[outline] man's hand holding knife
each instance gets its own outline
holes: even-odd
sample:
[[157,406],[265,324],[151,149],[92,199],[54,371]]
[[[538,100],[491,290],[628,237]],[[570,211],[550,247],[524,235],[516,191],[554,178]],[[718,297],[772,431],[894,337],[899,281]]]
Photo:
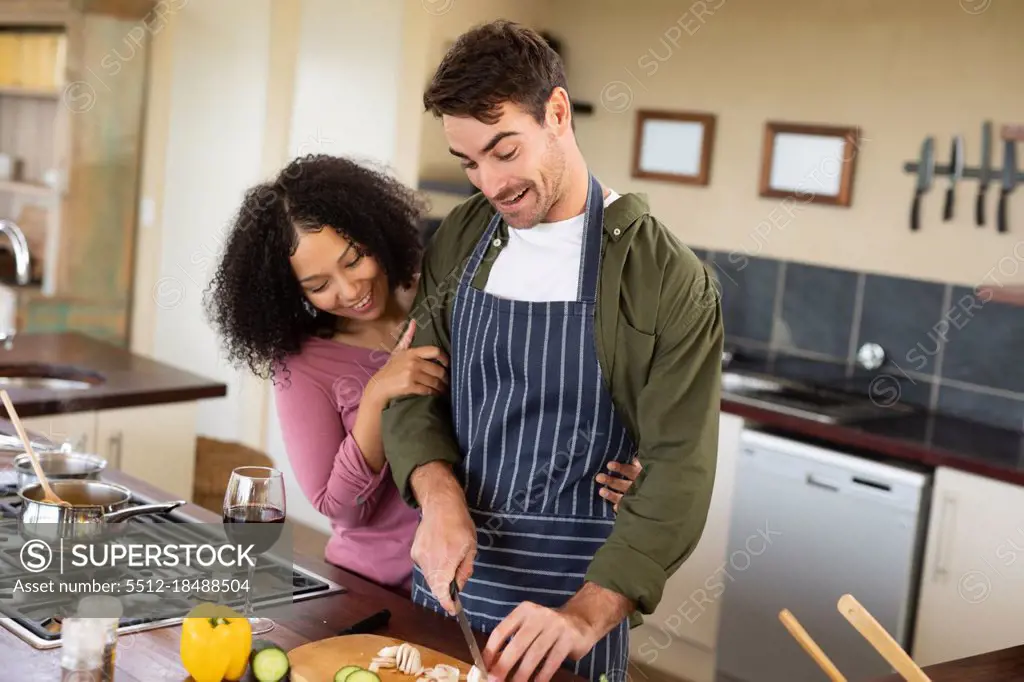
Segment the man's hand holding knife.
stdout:
[[[633,605],[619,593],[588,582],[562,607],[554,609],[530,602],[521,602],[492,632],[481,655],[490,680],[534,681],[545,682],[551,679],[567,658],[578,660],[592,650],[596,643],[633,610]],[[460,613],[455,598],[472,575],[476,551],[476,530],[468,511],[464,493],[447,462],[431,462],[415,469],[410,481],[423,514],[412,548],[412,557],[425,576],[432,592],[446,612],[455,617]]]
[[428,463],[416,469],[409,480],[422,511],[422,519],[417,529],[410,555],[424,575],[433,594],[447,613],[454,616],[457,611],[449,592],[453,580],[461,592],[471,575],[476,554],[476,530],[468,511],[464,492],[447,463],[437,461]]

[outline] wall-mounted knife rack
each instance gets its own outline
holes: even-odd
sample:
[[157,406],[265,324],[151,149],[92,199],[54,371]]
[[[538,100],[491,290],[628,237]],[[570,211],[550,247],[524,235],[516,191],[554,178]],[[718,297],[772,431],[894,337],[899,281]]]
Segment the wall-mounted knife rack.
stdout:
[[[990,184],[998,188],[1001,181],[1002,167],[992,167],[990,174]],[[965,166],[963,170],[962,179],[972,178],[978,180],[981,176],[981,168],[971,168]],[[949,177],[952,173],[951,166],[936,164],[934,168],[934,176],[939,177],[944,176]],[[904,171],[912,174],[916,174],[920,168],[920,164],[916,162],[909,162],[904,164]],[[1018,172],[1016,178],[1017,184],[1024,183],[1024,172]]]

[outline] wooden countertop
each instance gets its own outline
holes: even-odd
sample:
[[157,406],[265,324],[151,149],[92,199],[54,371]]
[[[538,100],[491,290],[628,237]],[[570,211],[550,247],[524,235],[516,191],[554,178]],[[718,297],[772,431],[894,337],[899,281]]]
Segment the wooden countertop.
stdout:
[[[1010,682],[1016,680],[1024,680],[1024,645],[923,668],[928,677],[934,682]],[[877,679],[871,682],[904,682],[904,678],[897,674]]]
[[[19,415],[25,417],[62,413],[130,407],[221,397],[228,393],[225,384],[132,353],[124,349],[78,333],[58,333],[54,334],[21,334],[16,337],[11,351],[0,349],[0,377],[7,371],[32,365],[42,368],[75,368],[102,377],[102,383],[87,389],[52,390],[11,387],[8,391]],[[0,416],[6,417],[6,411],[0,404]]]
[[[276,621],[275,629],[258,637],[273,641],[287,650],[308,642],[334,636],[341,630],[385,608],[391,611],[390,624],[374,633],[417,643],[463,660],[471,658],[456,621],[433,613],[415,605],[407,598],[326,563],[319,557],[306,556],[296,552],[295,563],[346,588],[348,592],[299,602],[260,612]],[[116,659],[116,678],[118,682],[182,682],[190,679],[179,661],[180,626],[174,626],[119,637]],[[3,679],[16,680],[60,680],[60,649],[37,650],[0,626],[0,660],[4,661]],[[136,492],[161,500],[174,498],[130,476],[112,470],[104,478],[127,486]],[[204,522],[219,523],[220,517],[202,508],[189,504],[181,509]],[[559,682],[581,682],[579,677],[561,670],[554,679]],[[486,643],[486,638],[478,636],[481,649]]]

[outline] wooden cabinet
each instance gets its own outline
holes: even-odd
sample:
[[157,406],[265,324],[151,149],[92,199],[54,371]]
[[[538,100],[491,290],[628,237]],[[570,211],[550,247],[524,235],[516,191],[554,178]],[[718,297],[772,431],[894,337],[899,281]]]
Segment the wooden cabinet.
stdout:
[[108,468],[122,471],[160,488],[180,499],[192,500],[195,470],[197,402],[185,402],[41,416],[22,419],[26,429],[39,433],[58,444],[69,441],[76,451],[95,454],[106,459]]
[[923,568],[912,656],[922,666],[970,656],[1021,644],[1024,638],[1021,616],[1024,612],[1024,487],[1005,483],[947,468],[939,468],[936,473]]
[[29,431],[38,433],[58,445],[66,442],[71,444],[76,452],[94,452],[96,447],[96,413],[91,411],[33,417],[21,419],[25,427]]
[[655,613],[645,617],[645,623],[631,632],[631,659],[659,676],[697,681],[709,675],[716,641],[721,596],[725,588],[723,569],[726,563],[728,533],[735,475],[735,469],[743,420],[733,415],[723,413],[720,418],[718,457],[715,484],[707,520],[700,542],[691,555],[669,579],[659,606]]
[[197,405],[194,401],[161,405],[156,405],[100,411],[96,413],[97,454],[108,460],[108,466],[134,476],[165,490],[176,498],[192,500],[195,463],[195,428]]

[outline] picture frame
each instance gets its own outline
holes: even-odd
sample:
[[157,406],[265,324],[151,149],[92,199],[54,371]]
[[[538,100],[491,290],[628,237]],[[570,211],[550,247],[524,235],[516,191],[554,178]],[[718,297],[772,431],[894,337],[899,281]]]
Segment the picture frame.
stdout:
[[642,109],[637,111],[632,168],[632,177],[691,185],[705,186],[709,184],[716,125],[716,115],[704,112],[674,111]]
[[852,202],[852,190],[861,136],[860,127],[768,121],[764,129],[760,186],[760,196],[774,198],[797,198],[802,202],[844,207],[849,207]]

